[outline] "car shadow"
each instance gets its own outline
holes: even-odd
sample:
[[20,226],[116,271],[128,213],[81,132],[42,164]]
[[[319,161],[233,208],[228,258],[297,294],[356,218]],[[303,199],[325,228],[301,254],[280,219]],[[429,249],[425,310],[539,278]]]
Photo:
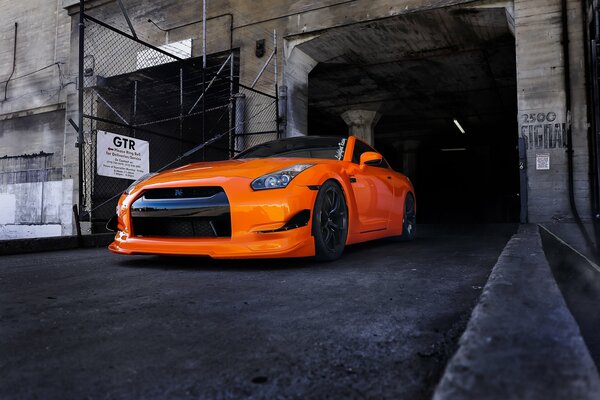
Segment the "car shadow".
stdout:
[[193,256],[122,256],[116,261],[116,265],[129,268],[150,268],[167,270],[252,271],[287,270],[309,268],[314,269],[340,269],[348,264],[356,262],[372,263],[374,254],[395,254],[399,256],[417,249],[421,251],[431,246],[454,241],[459,242],[474,236],[504,236],[509,237],[516,231],[518,224],[459,225],[420,225],[417,236],[413,241],[407,242],[386,238],[347,246],[342,257],[338,260],[331,262],[320,262],[310,258],[241,259],[237,260],[223,259],[213,259],[209,257]]
[[306,268],[319,269],[341,268],[350,260],[354,260],[364,254],[366,259],[370,259],[372,252],[388,253],[391,247],[401,246],[409,250],[413,244],[421,242],[423,239],[416,238],[413,242],[400,242],[387,239],[383,239],[347,246],[341,258],[331,262],[321,262],[309,257],[305,258],[226,259],[214,259],[204,256],[175,256],[147,255],[127,256],[123,259],[117,260],[115,264],[119,266],[129,268],[175,270],[187,270],[210,271],[218,270],[225,271],[243,271],[298,270]]
[[300,269],[319,264],[310,259],[221,259],[213,259],[209,257],[193,256],[129,256],[128,259],[119,261],[116,264],[122,267],[146,269],[179,270],[188,270],[207,271],[211,270],[232,271],[245,271],[252,270],[259,271],[293,269]]

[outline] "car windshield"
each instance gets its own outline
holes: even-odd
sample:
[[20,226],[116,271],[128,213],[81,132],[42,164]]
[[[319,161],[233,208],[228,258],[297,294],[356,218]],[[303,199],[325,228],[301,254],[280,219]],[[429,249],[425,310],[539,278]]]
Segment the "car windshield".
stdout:
[[347,138],[325,137],[295,137],[267,142],[253,147],[239,154],[234,158],[238,159],[280,157],[305,158],[325,159],[342,160],[346,149]]

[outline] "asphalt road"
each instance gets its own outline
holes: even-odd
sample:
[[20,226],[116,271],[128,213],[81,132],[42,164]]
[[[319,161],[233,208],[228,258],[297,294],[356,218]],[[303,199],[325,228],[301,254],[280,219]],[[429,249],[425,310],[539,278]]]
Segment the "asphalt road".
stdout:
[[318,263],[308,260],[215,261],[201,258],[132,257],[112,255],[106,249],[85,249],[0,257],[0,399],[70,399],[193,398],[212,399],[269,398],[335,399],[352,398],[429,399],[497,258],[516,226],[476,227],[459,228],[431,227],[421,230],[418,240],[408,243],[381,241],[349,247],[342,259],[332,263]]

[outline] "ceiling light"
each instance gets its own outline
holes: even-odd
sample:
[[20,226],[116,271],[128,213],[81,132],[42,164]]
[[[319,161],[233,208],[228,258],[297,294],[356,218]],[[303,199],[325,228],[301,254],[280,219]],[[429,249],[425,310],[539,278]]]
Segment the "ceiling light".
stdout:
[[453,119],[454,124],[455,124],[462,134],[465,134],[466,132],[458,121],[457,119]]

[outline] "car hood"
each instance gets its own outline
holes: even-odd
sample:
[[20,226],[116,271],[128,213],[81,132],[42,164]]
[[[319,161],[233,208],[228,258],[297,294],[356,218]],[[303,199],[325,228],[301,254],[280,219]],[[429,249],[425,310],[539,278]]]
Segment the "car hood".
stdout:
[[298,158],[262,158],[258,159],[235,159],[224,161],[203,162],[190,164],[174,169],[162,172],[143,183],[148,184],[184,181],[195,179],[202,179],[236,177],[240,177],[254,179],[263,175],[297,164],[310,164],[334,162],[336,160],[321,160]]

